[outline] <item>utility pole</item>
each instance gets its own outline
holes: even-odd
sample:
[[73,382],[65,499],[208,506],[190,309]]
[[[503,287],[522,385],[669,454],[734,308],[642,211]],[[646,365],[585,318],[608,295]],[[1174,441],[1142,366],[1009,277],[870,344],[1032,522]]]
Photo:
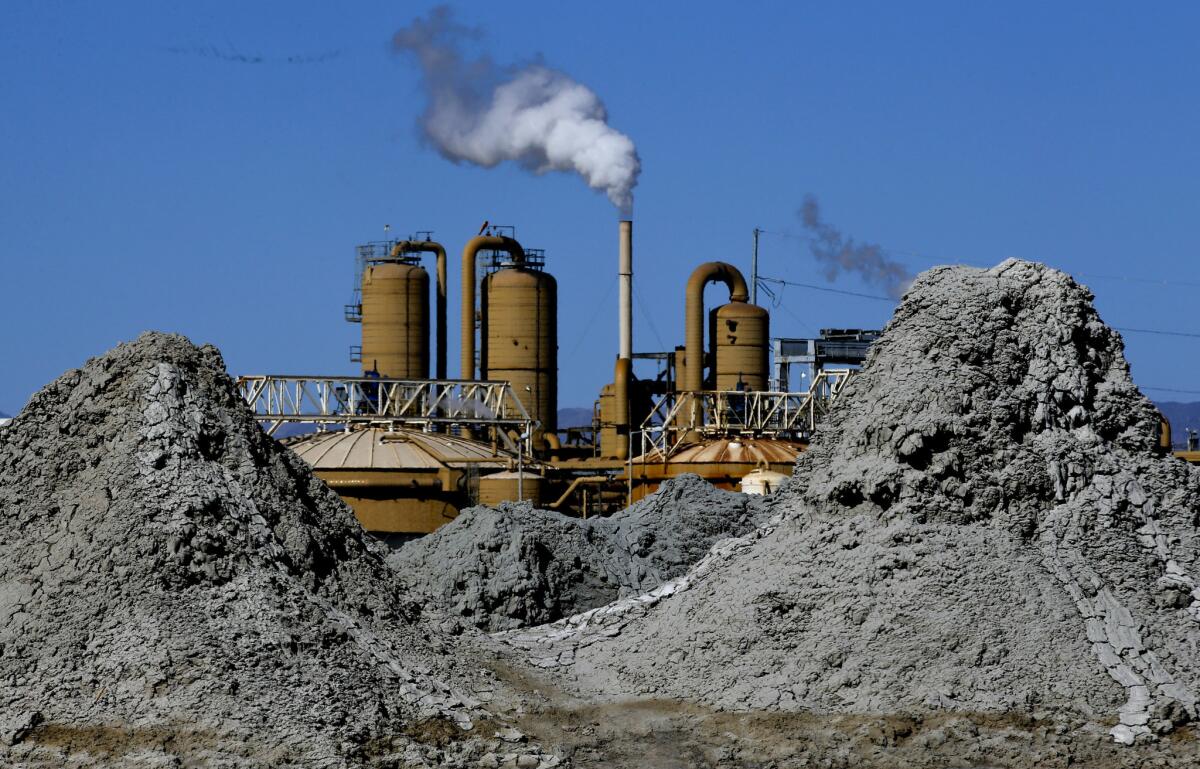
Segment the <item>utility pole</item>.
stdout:
[[759,236],[762,231],[756,227],[753,231],[753,248],[751,270],[751,304],[757,304],[758,258],[758,254]]

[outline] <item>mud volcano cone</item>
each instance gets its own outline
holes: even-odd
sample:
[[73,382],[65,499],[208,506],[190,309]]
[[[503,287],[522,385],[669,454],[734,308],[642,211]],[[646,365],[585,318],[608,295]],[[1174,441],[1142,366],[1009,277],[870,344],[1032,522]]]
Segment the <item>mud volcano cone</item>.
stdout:
[[441,624],[426,621],[348,510],[300,461],[262,433],[237,395],[215,348],[194,346],[182,337],[149,333],[73,370],[43,389],[0,435],[0,759],[0,763],[95,765],[358,766],[395,754],[387,765],[455,764],[454,744],[444,751],[419,742],[424,725],[442,723],[453,733],[482,715],[468,691],[495,688],[459,651]]
[[[992,724],[1045,723],[1068,734],[1044,756],[1092,756],[1079,745],[1168,739],[1171,749],[1196,757],[1193,721],[1200,678],[1200,590],[1200,485],[1195,470],[1156,449],[1157,413],[1132,384],[1120,337],[1098,318],[1089,292],[1065,274],[1038,264],[1010,260],[992,269],[941,267],[923,274],[907,294],[864,367],[798,464],[792,485],[774,502],[777,518],[755,534],[720,546],[687,575],[646,596],[508,638],[587,695],[605,701],[633,697],[677,700],[730,711],[815,713],[833,716],[909,714],[919,721],[958,714]],[[1034,754],[1006,749],[1020,762]]]

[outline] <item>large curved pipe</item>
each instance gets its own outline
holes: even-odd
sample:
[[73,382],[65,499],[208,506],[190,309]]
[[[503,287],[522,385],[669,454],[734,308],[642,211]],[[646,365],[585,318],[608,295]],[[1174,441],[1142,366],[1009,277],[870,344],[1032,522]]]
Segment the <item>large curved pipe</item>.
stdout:
[[543,440],[546,448],[550,455],[550,461],[558,461],[560,452],[562,447],[561,442],[557,434],[552,432],[545,432],[543,435]]
[[502,236],[477,236],[469,241],[464,248],[462,260],[462,296],[461,319],[460,378],[464,380],[475,380],[475,286],[476,264],[478,252],[484,249],[506,250],[516,261],[523,261],[525,257],[523,249],[516,240]]
[[628,459],[630,423],[629,390],[632,373],[632,361],[628,358],[618,358],[615,365],[614,374],[614,421],[618,438],[615,450],[614,458],[623,461]]
[[741,272],[731,264],[720,262],[707,262],[696,268],[687,281],[685,300],[685,375],[683,379],[683,391],[697,392],[703,389],[704,345],[703,337],[704,321],[704,308],[703,295],[705,286],[711,282],[724,282],[729,289],[731,302],[747,302],[749,298],[747,284]]
[[445,379],[447,375],[447,261],[445,249],[441,244],[431,241],[400,241],[394,247],[391,255],[394,259],[402,254],[423,253],[434,253],[436,260],[436,301],[435,305],[436,341],[435,379]]

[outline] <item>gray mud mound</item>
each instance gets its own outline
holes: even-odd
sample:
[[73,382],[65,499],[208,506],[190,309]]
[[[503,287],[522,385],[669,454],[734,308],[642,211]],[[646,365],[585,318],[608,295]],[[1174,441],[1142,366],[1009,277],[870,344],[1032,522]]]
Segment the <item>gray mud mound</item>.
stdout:
[[666,481],[657,492],[609,518],[579,519],[525,505],[471,508],[427,537],[409,543],[389,558],[389,563],[417,589],[444,610],[492,631],[545,623],[650,590],[681,575],[720,539],[743,535],[760,524],[765,508],[760,499],[719,489],[691,474]]
[[[571,689],[598,701],[680,700],[730,711],[811,713],[831,716],[912,713],[917,720],[960,714],[969,732],[980,719],[1013,719],[1034,725],[1012,739],[1042,741],[1047,766],[1095,760],[1094,766],[1138,766],[1151,751],[1180,767],[1200,757],[1193,728],[1200,677],[1200,528],[1200,480],[1190,466],[1155,452],[1157,414],[1131,383],[1120,337],[1098,319],[1089,292],[1055,269],[1011,260],[992,269],[936,268],[917,279],[847,393],[798,463],[796,477],[767,524],[749,536],[720,544],[687,574],[648,593],[549,625],[503,634]],[[1013,752],[1009,747],[990,754],[1005,766],[1024,766],[1034,753]],[[952,757],[986,759],[982,737]],[[1148,742],[1163,736],[1157,748],[1128,748],[1112,743]],[[914,743],[885,735],[877,745]]]
[[43,389],[0,435],[0,764],[7,766],[400,766],[473,765],[483,713],[478,704],[495,687],[452,637],[454,627],[427,621],[385,565],[383,549],[367,539],[345,506],[292,455],[263,434],[236,395],[217,351],[193,346],[182,337],[148,334],[70,372]]

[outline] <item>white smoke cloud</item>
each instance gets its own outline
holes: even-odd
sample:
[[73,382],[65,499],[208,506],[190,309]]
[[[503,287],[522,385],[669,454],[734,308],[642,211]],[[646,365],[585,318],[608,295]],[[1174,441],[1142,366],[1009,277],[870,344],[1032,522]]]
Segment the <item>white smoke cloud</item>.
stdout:
[[451,10],[443,6],[434,9],[427,19],[417,19],[396,34],[393,41],[396,51],[415,55],[421,66],[430,101],[420,121],[424,134],[446,158],[490,168],[510,159],[536,174],[557,171],[575,172],[592,188],[603,192],[622,212],[630,212],[641,164],[632,139],[609,126],[606,109],[594,91],[563,73],[539,64],[503,68],[484,55],[474,60],[466,60],[458,47],[464,39],[479,38],[479,31],[455,23]]

